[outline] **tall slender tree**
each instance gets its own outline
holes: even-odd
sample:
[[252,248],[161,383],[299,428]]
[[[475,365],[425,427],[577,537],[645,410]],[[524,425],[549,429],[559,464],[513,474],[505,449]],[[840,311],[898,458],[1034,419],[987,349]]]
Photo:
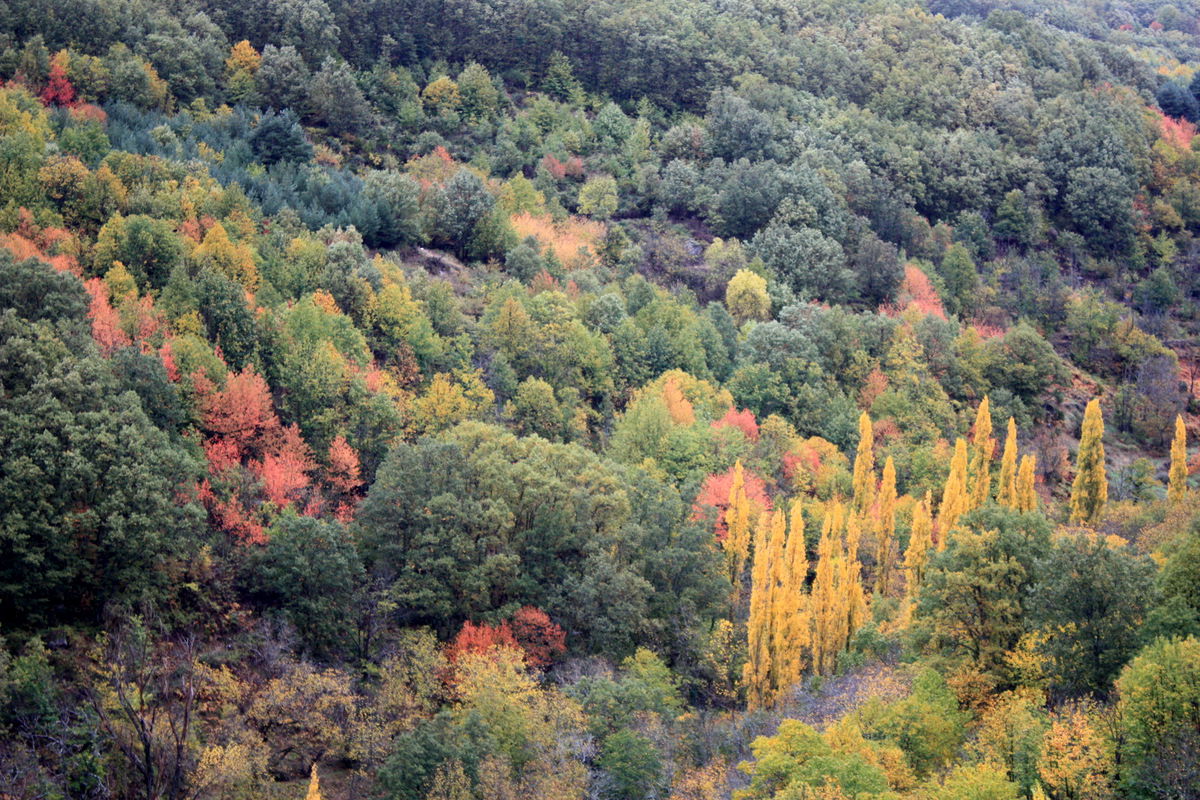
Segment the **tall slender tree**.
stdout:
[[1012,508],[1016,507],[1017,438],[1015,420],[1010,416],[1007,426],[1007,433],[999,471],[998,482],[997,501],[1000,505]]
[[770,551],[776,514],[764,512],[760,515],[755,535],[751,583],[750,608],[747,630],[748,654],[743,673],[743,682],[747,691],[747,703],[752,708],[765,708],[771,704],[771,624],[772,575]]
[[813,622],[812,635],[812,645],[814,668],[818,674],[827,674],[832,670],[837,651],[838,630],[842,627],[844,602],[838,591],[839,560],[841,556],[840,535],[842,511],[836,499],[827,505],[818,548],[818,556],[811,598]]
[[1035,487],[1036,456],[1032,454],[1027,454],[1022,457],[1016,482],[1015,505],[1016,510],[1023,512],[1030,512],[1036,510],[1038,506],[1038,498]]
[[907,571],[906,588],[906,596],[909,601],[914,601],[919,591],[929,557],[929,552],[932,547],[932,535],[933,523],[930,507],[932,501],[931,493],[927,491],[925,498],[917,503],[914,508],[909,543],[905,553],[904,566]]
[[876,528],[877,536],[875,590],[882,595],[886,594],[888,587],[893,558],[892,554],[895,536],[896,506],[897,498],[895,465],[892,457],[888,456],[883,467],[878,504],[878,522]]
[[1181,416],[1176,416],[1174,434],[1170,454],[1170,463],[1168,489],[1168,498],[1171,503],[1178,503],[1184,499],[1188,491],[1187,482],[1188,473],[1187,464],[1187,440],[1186,429]]
[[873,427],[868,415],[865,411],[860,414],[859,425],[860,436],[855,457],[853,477],[853,497],[852,510],[856,513],[866,513],[871,507],[874,501],[875,484],[873,438]]
[[985,395],[977,410],[972,442],[974,451],[970,472],[971,485],[969,507],[974,508],[980,507],[990,498],[991,482],[991,464],[995,443],[992,437],[993,428],[989,397]]
[[965,440],[960,437],[956,440],[955,450],[943,492],[938,518],[938,551],[944,550],[949,533],[963,513],[969,510],[969,497],[967,491],[967,448]]
[[1103,443],[1104,425],[1099,400],[1095,398],[1088,403],[1085,411],[1070,502],[1070,522],[1080,524],[1093,524],[1098,520],[1107,500],[1108,489],[1105,465],[1105,452]]
[[739,596],[742,583],[742,577],[749,554],[752,521],[750,507],[745,487],[745,479],[743,465],[739,459],[735,464],[725,518],[727,530],[723,544],[726,560],[735,600]]
[[808,566],[805,537],[805,527],[801,502],[798,498],[792,505],[790,515],[790,525],[784,553],[784,561],[786,565],[785,582],[786,590],[783,597],[776,650],[780,653],[779,675],[784,689],[799,682],[806,667],[805,654],[811,643],[811,615],[809,597],[806,592]]

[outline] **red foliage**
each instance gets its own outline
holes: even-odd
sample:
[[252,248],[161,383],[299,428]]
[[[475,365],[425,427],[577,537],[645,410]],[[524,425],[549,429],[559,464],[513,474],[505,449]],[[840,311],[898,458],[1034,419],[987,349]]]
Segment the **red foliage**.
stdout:
[[1176,119],[1170,117],[1155,109],[1150,109],[1159,117],[1159,125],[1162,138],[1175,147],[1185,151],[1190,151],[1192,141],[1197,131],[1195,124],[1182,118]]
[[204,442],[203,447],[210,471],[214,476],[241,465],[240,449],[234,441],[223,439],[211,439]]
[[905,266],[905,275],[895,304],[885,306],[880,310],[892,317],[909,309],[914,309],[925,316],[936,316],[945,320],[946,315],[940,299],[925,273],[914,265],[909,264]]
[[565,633],[561,627],[553,622],[545,612],[535,607],[525,606],[513,615],[510,626],[513,637],[526,655],[527,661],[531,666],[543,669],[547,667],[566,651],[565,640]]
[[49,264],[58,271],[67,271],[82,278],[82,272],[75,258],[67,253],[61,252],[51,255],[52,251],[61,251],[72,238],[72,234],[63,228],[41,227],[35,223],[31,211],[21,207],[18,211],[18,223],[14,232],[7,234],[0,234],[0,247],[9,250],[18,259],[36,258]]
[[1156,20],[1150,23],[1148,27],[1151,30],[1158,32],[1163,31],[1164,27],[1160,21]]
[[170,339],[166,339],[158,350],[158,354],[162,362],[167,373],[168,379],[172,382],[178,382],[180,378],[180,374],[174,358]]
[[543,269],[535,276],[531,282],[531,291],[536,294],[546,291],[555,291],[558,287],[558,282],[547,270]]
[[340,494],[346,495],[353,494],[361,488],[363,484],[361,476],[361,464],[358,454],[347,442],[344,436],[338,435],[331,444],[328,453],[328,467],[326,480],[333,489]]
[[221,499],[216,496],[207,480],[201,483],[199,494],[201,500],[208,509],[216,525],[237,540],[245,544],[265,544],[267,540],[264,531],[264,526],[254,518],[246,508],[235,499]]
[[76,104],[76,93],[74,88],[67,77],[65,65],[61,59],[55,58],[51,66],[48,81],[40,96],[41,101],[46,105],[64,106],[69,107]]
[[270,390],[265,380],[248,367],[239,374],[229,374],[225,389],[202,395],[200,406],[203,428],[211,433],[226,437],[235,443],[242,454],[251,449],[262,452],[263,439],[277,439],[282,433],[282,428],[272,406]]
[[565,178],[567,174],[567,167],[553,155],[548,154],[543,157],[541,162],[542,166],[557,180],[561,180]]
[[[725,520],[725,512],[728,508],[729,495],[733,480],[734,471],[731,467],[728,471],[718,474],[710,474],[705,480],[693,504],[694,519],[701,519],[716,509],[716,520],[715,535],[718,541],[723,540],[727,532]],[[757,514],[770,509],[772,504],[766,494],[764,481],[750,470],[744,470],[744,487],[752,512],[752,518],[756,518]]]
[[310,483],[308,472],[315,468],[308,447],[301,437],[297,425],[292,425],[283,429],[278,445],[271,452],[265,453],[261,461],[251,463],[250,469],[262,481],[266,498],[281,508],[289,506]]
[[468,653],[485,653],[497,647],[507,647],[523,651],[528,666],[544,669],[565,651],[565,633],[560,626],[552,622],[546,613],[535,607],[527,606],[518,610],[509,621],[504,621],[495,626],[482,623],[465,622],[461,630],[446,647],[445,654],[451,665]]
[[447,646],[445,652],[448,661],[453,664],[468,653],[484,653],[496,647],[507,647],[520,649],[508,622],[503,622],[497,626],[492,626],[485,623],[477,624],[467,620],[459,632]]
[[85,282],[85,287],[91,297],[91,301],[88,315],[92,322],[92,336],[105,354],[110,355],[117,350],[130,345],[131,341],[127,334],[121,329],[119,315],[110,303],[107,288],[100,278],[92,278]]
[[750,441],[757,441],[759,437],[759,429],[754,413],[747,408],[737,412],[736,408],[731,407],[722,418],[712,423],[713,428],[733,427],[741,430]]

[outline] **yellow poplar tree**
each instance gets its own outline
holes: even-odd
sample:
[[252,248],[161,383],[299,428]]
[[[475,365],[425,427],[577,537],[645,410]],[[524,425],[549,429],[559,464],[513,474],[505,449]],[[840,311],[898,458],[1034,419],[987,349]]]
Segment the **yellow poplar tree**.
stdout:
[[[787,515],[782,505],[772,517],[771,531],[765,555],[768,563],[768,619],[764,621],[768,626],[770,657],[768,703],[772,705],[787,686],[784,674],[787,648],[786,635],[788,596],[790,589],[788,585],[789,571],[786,557],[787,525]],[[759,556],[755,553],[756,564]]]
[[1017,435],[1015,420],[1010,416],[1007,425],[1007,433],[999,471],[997,500],[1000,505],[1010,508],[1016,508]]
[[989,499],[991,478],[990,469],[994,446],[992,435],[993,427],[991,418],[989,397],[985,395],[978,408],[974,428],[973,443],[975,452],[970,472],[972,481],[969,503],[969,508],[976,508],[981,506]]
[[836,654],[834,643],[842,614],[837,582],[838,564],[840,545],[840,504],[832,500],[826,509],[818,550],[818,557],[810,602],[813,616],[812,647],[815,672],[826,674],[833,668],[833,658]]
[[866,412],[862,412],[859,421],[859,429],[860,437],[855,458],[853,477],[853,511],[860,513],[866,512],[872,506],[875,484],[872,422]]
[[849,514],[846,523],[846,542],[844,556],[841,562],[842,569],[840,587],[844,609],[844,626],[839,637],[838,650],[844,649],[853,635],[865,620],[867,608],[861,574],[861,564],[858,555],[862,532],[862,520],[858,515]]
[[1023,512],[1030,512],[1036,510],[1038,505],[1038,499],[1035,487],[1035,478],[1036,456],[1032,454],[1027,454],[1022,457],[1016,482],[1015,505],[1016,510]]
[[892,560],[892,549],[895,533],[896,502],[897,500],[895,468],[893,458],[888,456],[883,467],[881,484],[879,492],[876,564],[876,589],[881,595],[886,593],[888,587]]
[[311,766],[310,781],[305,800],[323,800],[320,792],[319,777],[315,761]]
[[799,682],[805,668],[804,654],[810,643],[811,612],[808,596],[805,591],[808,568],[805,538],[805,529],[801,502],[797,499],[791,506],[790,525],[783,560],[786,566],[784,583],[785,588],[777,649],[780,654],[778,671],[782,687],[786,688]]
[[960,437],[956,442],[954,455],[952,459],[939,510],[938,525],[938,551],[944,550],[949,533],[963,513],[969,510],[969,499],[967,493],[967,449],[965,440]]
[[933,520],[930,509],[931,501],[931,493],[927,492],[925,498],[914,507],[910,537],[904,560],[904,564],[908,574],[906,585],[906,595],[910,600],[914,600],[922,582],[932,543]]
[[771,701],[770,682],[771,658],[771,569],[768,551],[770,541],[773,537],[773,514],[764,511],[760,516],[755,535],[755,556],[753,562],[749,619],[747,627],[748,655],[743,674],[743,682],[747,690],[747,701],[750,708],[755,709],[768,707]]
[[1177,503],[1184,499],[1187,493],[1187,479],[1188,475],[1187,464],[1186,429],[1181,416],[1176,415],[1174,435],[1171,448],[1168,493],[1169,502]]
[[1103,442],[1104,426],[1099,400],[1095,398],[1088,403],[1085,411],[1070,502],[1070,522],[1081,524],[1091,524],[1097,521],[1107,500],[1108,490],[1105,466],[1105,452]]
[[745,489],[744,471],[740,460],[735,463],[728,504],[725,514],[727,532],[723,545],[735,598],[738,593],[744,568],[749,555],[751,521],[749,504]]

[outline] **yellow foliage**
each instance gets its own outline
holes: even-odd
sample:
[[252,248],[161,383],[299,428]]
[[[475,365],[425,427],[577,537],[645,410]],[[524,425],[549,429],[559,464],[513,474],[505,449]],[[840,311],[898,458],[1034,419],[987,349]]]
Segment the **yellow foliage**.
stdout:
[[683,426],[689,426],[695,423],[694,409],[691,403],[684,395],[679,387],[677,379],[669,378],[663,386],[663,398],[669,413],[674,423]]
[[967,492],[967,447],[964,439],[958,437],[939,509],[938,526],[938,551],[944,550],[950,533],[963,513],[969,510],[970,499]]
[[770,300],[767,290],[767,282],[763,277],[747,269],[741,269],[729,280],[726,290],[726,305],[729,312],[739,325],[749,320],[764,320],[770,318]]
[[241,72],[254,75],[261,64],[262,56],[251,44],[248,40],[242,40],[231,47],[230,54],[225,62],[226,71],[229,76]]
[[1177,415],[1175,422],[1175,429],[1170,454],[1170,460],[1168,498],[1172,503],[1178,503],[1186,497],[1188,489],[1187,484],[1188,471],[1187,462],[1186,430],[1181,416]]
[[882,595],[886,595],[890,582],[890,572],[892,564],[892,552],[895,535],[897,498],[895,465],[892,457],[888,455],[883,469],[878,501],[878,522],[876,528],[876,590]]
[[1016,482],[1017,460],[1017,434],[1015,420],[1010,416],[1007,425],[1007,430],[1004,448],[1001,460],[998,482],[997,499],[998,504],[1010,508],[1017,508],[1017,489]]
[[1067,708],[1055,716],[1043,740],[1043,752],[1038,767],[1039,777],[1052,796],[1093,800],[1103,800],[1112,796],[1112,786],[1115,768],[1111,742],[1104,736],[1085,707]]
[[510,223],[517,236],[522,239],[532,236],[545,248],[549,249],[556,259],[568,269],[589,268],[597,265],[595,254],[606,233],[606,226],[601,222],[577,216],[570,216],[557,223],[548,213],[534,214],[526,210],[511,216]]
[[196,257],[205,259],[217,270],[233,280],[252,290],[256,288],[258,283],[258,273],[253,252],[249,245],[243,242],[232,242],[225,228],[220,222],[215,222],[195,251]]
[[865,411],[860,414],[859,423],[859,440],[855,457],[853,479],[853,500],[852,507],[855,512],[863,513],[873,505],[875,488],[873,427],[869,415]]
[[985,395],[977,410],[972,442],[975,453],[970,470],[971,485],[969,508],[981,507],[990,497],[990,469],[995,443],[991,436],[993,428],[990,410],[990,398]]
[[462,421],[480,418],[495,402],[495,395],[484,383],[478,370],[459,373],[453,377],[444,373],[436,374],[423,394],[412,401],[408,428],[415,434],[432,433],[447,429]]
[[456,111],[461,106],[461,96],[457,82],[446,76],[442,76],[429,83],[422,92],[422,99],[427,110],[433,114]]

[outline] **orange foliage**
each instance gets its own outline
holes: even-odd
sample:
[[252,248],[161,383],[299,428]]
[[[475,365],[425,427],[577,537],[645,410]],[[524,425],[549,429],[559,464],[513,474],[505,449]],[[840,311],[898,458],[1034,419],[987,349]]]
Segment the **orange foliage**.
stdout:
[[119,315],[110,303],[107,288],[100,278],[92,278],[85,282],[85,287],[91,297],[91,301],[88,314],[92,324],[92,334],[94,339],[106,355],[110,355],[117,350],[130,345],[131,340],[121,327]]
[[510,222],[517,235],[522,239],[532,236],[545,248],[549,249],[558,261],[568,268],[595,265],[594,257],[590,258],[584,264],[579,263],[579,251],[585,247],[591,254],[596,251],[598,242],[604,237],[606,229],[603,223],[581,217],[573,216],[556,223],[549,214],[534,215],[526,212],[511,216]]
[[683,426],[689,426],[695,423],[694,409],[691,403],[682,392],[675,378],[668,378],[663,387],[663,397],[672,420],[677,424]]
[[247,366],[241,373],[229,375],[225,389],[202,396],[200,406],[203,428],[214,434],[231,439],[243,451],[265,438],[274,438],[283,431],[272,405],[270,390],[265,380]]
[[515,612],[510,623],[512,634],[520,648],[525,652],[527,663],[536,668],[546,668],[559,656],[566,651],[565,640],[565,633],[561,627],[553,622],[545,612],[535,607],[525,606]]
[[[707,475],[693,504],[694,519],[701,519],[716,510],[716,521],[715,534],[717,541],[723,541],[727,533],[725,517],[729,504],[729,498],[734,476],[734,468],[730,467],[725,473]],[[744,488],[751,512],[750,519],[757,519],[762,512],[771,510],[772,504],[766,493],[764,480],[748,469],[744,469]]]
[[736,408],[731,407],[722,418],[712,423],[713,429],[719,429],[725,427],[733,427],[741,430],[750,441],[758,441],[759,435],[759,429],[754,413],[747,408],[737,412]]
[[923,315],[946,319],[945,310],[927,275],[913,264],[906,264],[904,277],[895,303],[882,307],[880,311],[891,316],[896,316],[909,309],[914,309]]
[[314,467],[307,444],[301,438],[298,427],[294,425],[284,428],[279,442],[272,452],[265,453],[261,461],[250,463],[250,470],[262,481],[266,498],[282,509],[298,499],[299,494],[311,484],[308,474]]
[[177,366],[175,362],[170,339],[167,339],[157,351],[167,373],[168,379],[172,382],[178,382],[180,378],[180,374]]
[[445,654],[450,664],[456,664],[465,654],[484,653],[502,647],[516,649],[522,652],[528,665],[539,669],[547,667],[560,655],[565,652],[565,634],[561,627],[551,621],[543,611],[535,607],[527,606],[518,610],[511,619],[494,626],[484,623],[476,624],[468,620],[446,648]]
[[363,484],[361,476],[361,465],[358,454],[347,442],[344,436],[338,435],[331,444],[328,451],[328,482],[337,491],[343,494],[352,494],[361,488]]
[[889,381],[886,375],[877,367],[869,374],[859,395],[860,405],[869,409],[876,398],[888,389]]
[[103,125],[107,122],[107,114],[102,108],[96,105],[88,103],[80,103],[70,108],[70,114],[73,120],[80,122],[86,122],[90,121],[99,123]]
[[36,258],[49,264],[58,271],[67,271],[82,277],[82,272],[76,259],[67,253],[62,252],[73,239],[72,233],[62,228],[40,227],[33,221],[32,213],[28,209],[22,208],[18,210],[18,224],[16,230],[7,234],[0,234],[0,247],[9,250],[18,259]]
[[453,665],[463,656],[472,653],[484,653],[496,647],[508,647],[519,650],[518,645],[508,622],[502,622],[496,627],[485,623],[477,624],[467,620],[458,633],[445,649],[446,658]]

